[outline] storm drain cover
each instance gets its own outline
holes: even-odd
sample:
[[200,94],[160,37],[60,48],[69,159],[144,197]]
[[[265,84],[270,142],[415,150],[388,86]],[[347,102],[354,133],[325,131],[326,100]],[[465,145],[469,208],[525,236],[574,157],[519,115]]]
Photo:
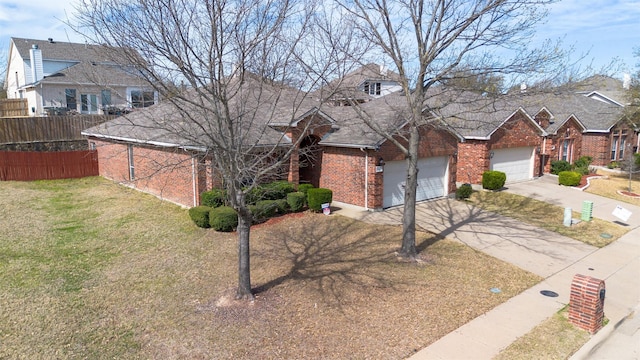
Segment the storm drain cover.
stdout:
[[541,294],[548,297],[556,297],[560,296],[556,292],[548,290],[544,290],[540,291]]
[[489,290],[493,293],[501,293],[501,290],[498,288],[492,288]]
[[607,233],[601,233],[600,236],[601,237],[605,239],[609,239],[612,238],[612,235]]

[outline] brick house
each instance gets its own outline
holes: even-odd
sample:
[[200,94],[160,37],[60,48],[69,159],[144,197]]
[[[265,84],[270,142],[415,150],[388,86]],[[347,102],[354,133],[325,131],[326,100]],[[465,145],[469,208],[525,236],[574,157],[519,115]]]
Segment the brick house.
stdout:
[[[548,172],[551,160],[564,159],[571,162],[583,155],[594,156],[594,165],[607,164],[610,156],[621,157],[620,146],[626,151],[629,144],[638,141],[637,132],[622,119],[621,105],[604,101],[601,94],[591,92],[560,95],[521,94],[498,99],[477,98],[473,101],[451,102],[444,106],[432,106],[429,123],[420,129],[417,201],[448,196],[462,183],[480,184],[483,171],[498,170],[506,173],[508,182],[532,179]],[[372,121],[395,132],[397,140],[402,142],[407,110],[406,98],[400,94],[397,74],[376,65],[368,64],[321,90],[309,94],[295,107],[285,103],[271,104],[269,114],[254,124],[270,142],[292,152],[288,164],[275,178],[280,177],[296,184],[305,183],[332,189],[334,202],[375,210],[403,204],[405,183],[407,162],[396,146],[371,130],[360,117],[361,113],[369,114]],[[168,105],[162,103],[139,112],[127,115],[83,132],[98,151],[101,175],[185,206],[198,205],[200,192],[221,184],[213,170],[211,152],[204,144],[182,136],[184,128],[166,129],[180,123],[181,115]],[[295,99],[293,94],[279,99]],[[435,95],[435,101],[443,101]]]

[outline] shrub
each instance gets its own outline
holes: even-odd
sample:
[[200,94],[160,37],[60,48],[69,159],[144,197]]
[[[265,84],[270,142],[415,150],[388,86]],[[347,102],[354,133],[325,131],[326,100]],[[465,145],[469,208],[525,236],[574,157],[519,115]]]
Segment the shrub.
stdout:
[[261,185],[256,185],[256,186],[250,189],[246,194],[245,200],[246,204],[250,205],[254,205],[259,201],[264,199],[264,189]]
[[322,188],[312,188],[308,190],[307,195],[307,199],[309,208],[313,211],[318,212],[322,211],[322,204],[327,203],[331,203],[332,199],[332,192],[330,189]]
[[286,181],[274,181],[276,182],[269,183],[262,186],[263,192],[263,198],[260,200],[271,200],[286,199],[287,194],[295,191],[294,185]]
[[482,185],[484,189],[493,190],[497,190],[502,189],[506,181],[506,173],[499,171],[485,171],[482,176]]
[[561,172],[564,171],[571,171],[572,169],[571,164],[568,162],[564,160],[556,160],[551,162],[551,173],[557,175]]
[[583,175],[579,173],[574,171],[563,171],[558,174],[558,180],[560,185],[571,186],[578,186]]
[[275,201],[277,208],[277,213],[280,214],[285,214],[289,212],[289,206],[287,200],[288,199],[277,199]]
[[259,200],[251,210],[253,215],[254,219],[260,221],[273,217],[277,213],[278,209],[278,205],[275,200]]
[[311,189],[315,187],[311,184],[301,184],[299,185],[298,186],[298,191],[303,193],[306,195],[309,189]]
[[473,191],[472,188],[471,184],[466,183],[464,184],[463,184],[457,189],[455,194],[456,198],[457,199],[461,200],[462,199],[468,199],[471,195]]
[[577,168],[584,168],[588,169],[589,165],[592,163],[593,159],[592,157],[588,156],[581,156],[579,159],[574,162],[574,167]]
[[229,232],[236,228],[238,224],[238,219],[236,211],[232,208],[228,206],[221,206],[211,210],[209,214],[210,226],[217,231]]
[[210,207],[215,208],[221,206],[225,204],[226,196],[226,191],[222,189],[213,189],[200,194],[201,205]]
[[590,173],[590,170],[588,166],[584,166],[580,167],[575,167],[574,171],[582,175],[586,175]]
[[617,161],[611,161],[608,165],[607,163],[607,168],[612,169],[619,167],[619,165]]
[[204,228],[210,228],[209,219],[209,214],[212,208],[208,206],[197,206],[189,209],[188,213],[193,222],[199,227]]
[[305,193],[298,191],[299,192],[294,192],[287,194],[287,199],[286,199],[290,209],[293,212],[297,212],[302,210],[304,206],[306,198],[306,197]]

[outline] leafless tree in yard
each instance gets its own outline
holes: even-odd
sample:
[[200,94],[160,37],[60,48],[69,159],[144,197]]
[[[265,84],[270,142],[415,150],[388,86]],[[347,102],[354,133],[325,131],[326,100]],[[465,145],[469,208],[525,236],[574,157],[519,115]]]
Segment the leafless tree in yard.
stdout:
[[528,47],[536,26],[543,20],[546,14],[545,6],[554,1],[548,0],[337,0],[345,20],[356,25],[353,36],[371,44],[374,53],[401,76],[402,95],[407,99],[402,121],[406,122],[401,131],[375,123],[364,111],[360,111],[361,118],[376,132],[395,145],[405,156],[408,168],[405,189],[402,246],[400,252],[402,257],[413,258],[417,255],[415,235],[415,212],[417,181],[417,166],[421,127],[434,124],[440,109],[451,104],[469,101],[469,97],[459,97],[460,90],[477,90],[473,89],[457,89],[449,95],[442,90],[447,82],[458,85],[467,83],[462,77],[477,79],[468,83],[476,85],[479,79],[509,79],[514,82],[520,82],[524,75],[536,77],[539,82],[545,75],[561,68],[559,62],[565,54],[553,43],[548,41],[535,50]]
[[202,0],[81,0],[77,8],[80,25],[78,30],[89,34],[93,42],[126,49],[113,54],[113,59],[135,65],[135,71],[143,75],[163,99],[162,103],[143,112],[134,112],[122,118],[130,122],[131,134],[153,133],[158,139],[175,143],[184,148],[204,152],[210,157],[213,170],[227,191],[230,204],[238,214],[238,286],[236,294],[237,299],[253,299],[250,275],[250,231],[252,215],[246,201],[246,194],[254,186],[286,166],[295,146],[285,134],[286,128],[305,113],[308,117],[319,105],[308,97],[306,90],[317,86],[317,81],[336,70],[330,66],[344,62],[334,50],[314,40],[312,21],[316,4],[306,0],[234,0],[224,1]]

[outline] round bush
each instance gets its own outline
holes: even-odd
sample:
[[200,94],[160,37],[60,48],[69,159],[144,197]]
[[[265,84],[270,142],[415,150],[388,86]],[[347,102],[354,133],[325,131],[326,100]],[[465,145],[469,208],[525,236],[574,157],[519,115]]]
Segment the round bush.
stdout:
[[306,197],[305,193],[298,191],[299,192],[294,192],[287,194],[287,202],[291,211],[293,212],[297,212],[302,210],[304,206]]
[[456,191],[456,199],[462,200],[463,199],[468,199],[471,195],[473,191],[471,184],[464,183]]
[[210,207],[215,208],[221,206],[225,204],[226,196],[226,191],[222,189],[214,189],[201,193],[200,197],[201,201],[201,205]]
[[210,225],[213,229],[217,231],[228,232],[233,231],[237,227],[238,223],[238,219],[236,211],[232,208],[227,206],[221,206],[211,210],[209,214]]
[[294,192],[295,188],[293,184],[286,181],[274,181],[276,182],[269,183],[262,186],[263,190],[263,200],[274,200],[285,199],[288,193]]
[[582,177],[582,174],[572,171],[563,171],[558,174],[558,180],[560,185],[571,186],[575,186],[579,185],[580,182]]
[[189,209],[188,213],[193,222],[199,227],[204,228],[210,228],[209,219],[209,214],[212,208],[208,206],[197,206]]
[[311,184],[301,184],[299,185],[298,186],[298,191],[303,193],[306,195],[309,189],[311,189],[315,187]]
[[506,173],[499,171],[485,171],[482,176],[482,185],[484,189],[493,190],[498,190],[503,188],[506,181]]
[[551,162],[551,170],[550,170],[552,174],[557,175],[561,172],[564,171],[569,171],[573,168],[572,167],[570,163],[564,160],[556,160]]
[[324,188],[312,188],[308,190],[307,195],[307,199],[309,208],[313,211],[318,212],[322,211],[322,204],[327,203],[331,203],[332,199],[332,190]]

